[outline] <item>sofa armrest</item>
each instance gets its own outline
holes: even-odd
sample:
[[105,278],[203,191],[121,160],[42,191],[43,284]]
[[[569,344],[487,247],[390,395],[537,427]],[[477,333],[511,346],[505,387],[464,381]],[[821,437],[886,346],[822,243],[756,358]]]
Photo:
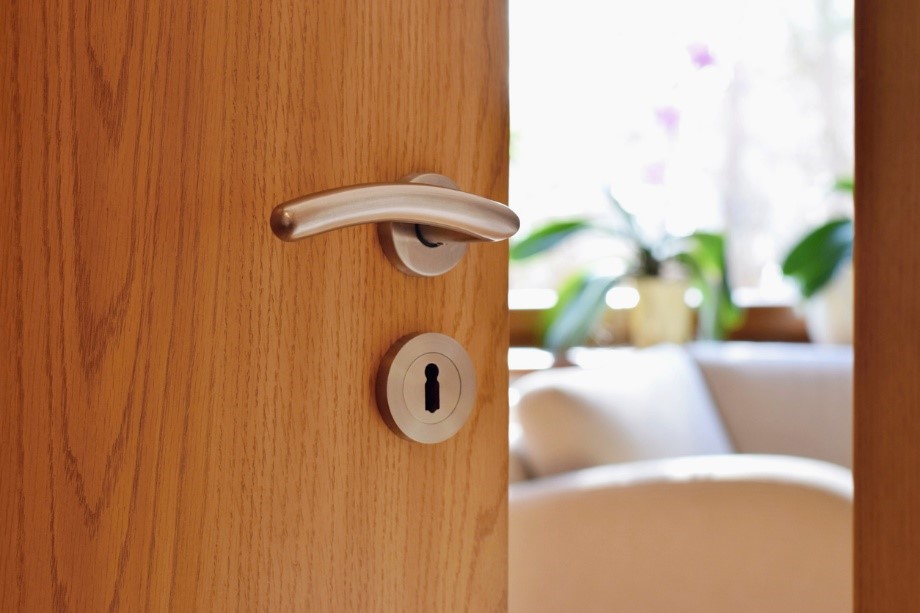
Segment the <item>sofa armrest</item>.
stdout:
[[599,467],[513,485],[510,490],[509,561],[510,611],[726,611],[846,611],[851,607],[852,561],[852,480],[848,470],[815,460],[777,456],[723,455],[648,461]]
[[737,451],[743,453],[778,454],[809,457],[852,468],[852,381],[853,359],[852,347],[823,345],[780,343],[705,342],[691,344],[688,349],[702,372],[726,428]]

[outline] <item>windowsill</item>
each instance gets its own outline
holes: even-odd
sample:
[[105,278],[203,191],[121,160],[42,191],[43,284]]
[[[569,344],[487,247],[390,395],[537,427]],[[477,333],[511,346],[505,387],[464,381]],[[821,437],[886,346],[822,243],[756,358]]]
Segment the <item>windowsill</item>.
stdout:
[[[788,305],[763,305],[759,306],[748,306],[745,310],[746,315],[743,324],[729,335],[728,340],[776,342],[792,342],[803,343],[809,341],[805,324],[794,308]],[[515,347],[528,348],[536,348],[541,346],[539,335],[542,319],[548,309],[511,309],[510,316],[511,345]]]

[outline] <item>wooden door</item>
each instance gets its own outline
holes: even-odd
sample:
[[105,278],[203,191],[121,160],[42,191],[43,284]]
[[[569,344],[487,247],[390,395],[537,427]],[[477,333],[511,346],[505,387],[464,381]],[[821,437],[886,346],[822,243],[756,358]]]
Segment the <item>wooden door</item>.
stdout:
[[917,611],[920,601],[920,322],[920,134],[920,4],[915,0],[891,0],[887,2],[856,1],[856,294],[854,462],[855,494],[855,584],[856,610],[866,612]]
[[[449,176],[463,189],[500,200],[506,197],[508,131],[505,5],[491,0],[337,0],[232,2],[35,0],[0,4],[2,158],[0,162],[0,526],[0,611],[204,610],[477,611],[503,609],[506,598],[507,330],[505,245],[473,246],[459,267],[437,279],[412,278],[399,272],[385,259],[372,226],[353,227],[289,245],[271,235],[268,215],[278,202],[322,189],[398,178],[414,171],[433,171]],[[472,418],[453,440],[429,446],[406,442],[389,431],[377,412],[373,394],[377,365],[391,344],[405,334],[429,331],[447,333],[467,348],[477,371],[479,390]]]

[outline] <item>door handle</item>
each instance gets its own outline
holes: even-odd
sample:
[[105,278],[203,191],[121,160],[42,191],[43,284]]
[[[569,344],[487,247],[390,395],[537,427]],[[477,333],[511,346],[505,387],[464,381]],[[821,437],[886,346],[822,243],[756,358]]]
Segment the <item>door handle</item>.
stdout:
[[459,263],[466,251],[468,242],[491,242],[509,239],[519,229],[519,218],[509,207],[484,197],[462,191],[447,177],[433,173],[418,173],[406,177],[395,183],[368,184],[319,192],[280,204],[272,211],[270,223],[274,234],[284,241],[293,241],[338,229],[366,223],[378,223],[378,235],[386,255],[397,268],[407,274],[421,276],[435,276],[445,273]]

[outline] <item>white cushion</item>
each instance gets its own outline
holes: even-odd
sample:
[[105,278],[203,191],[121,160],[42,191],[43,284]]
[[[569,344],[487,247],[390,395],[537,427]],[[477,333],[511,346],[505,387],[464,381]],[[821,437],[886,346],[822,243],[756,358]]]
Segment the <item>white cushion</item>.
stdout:
[[851,346],[778,343],[737,343],[694,343],[689,349],[704,377],[725,426],[738,452],[782,454],[815,458],[852,468],[853,351]]
[[604,369],[590,370],[570,368],[535,373],[521,379],[514,386],[522,393],[515,413],[523,431],[527,464],[536,477],[604,464],[692,455],[732,453],[733,449],[695,363],[680,346],[662,345],[648,349],[618,352],[605,362]]

